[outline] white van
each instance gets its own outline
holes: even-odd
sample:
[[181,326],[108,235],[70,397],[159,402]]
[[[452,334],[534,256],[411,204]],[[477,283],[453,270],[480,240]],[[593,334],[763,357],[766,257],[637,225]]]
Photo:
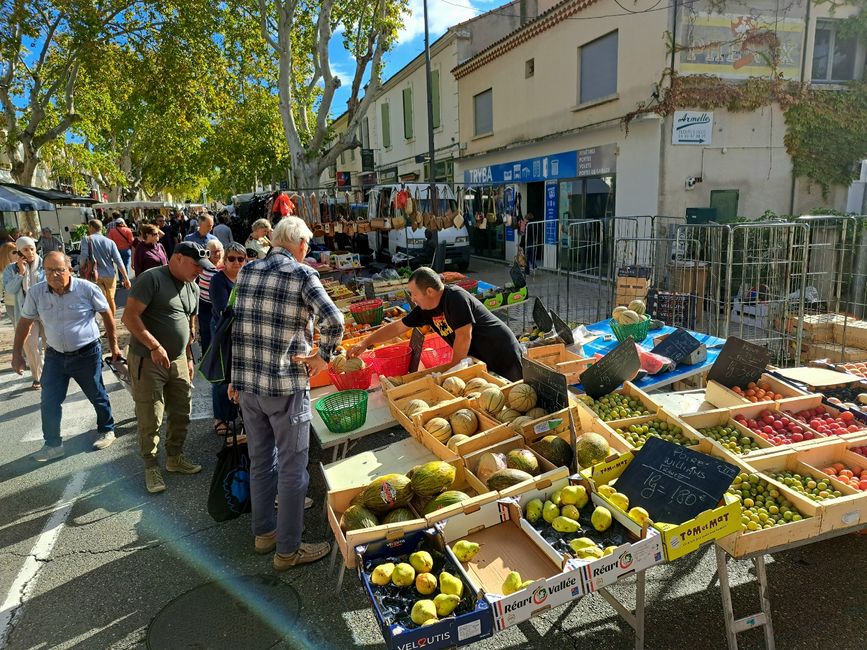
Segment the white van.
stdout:
[[[429,197],[430,184],[425,183],[396,184],[378,185],[371,188],[368,198],[368,214],[370,218],[386,215],[393,216],[392,200],[395,194],[402,189],[408,190],[412,198],[419,197],[422,211],[431,212]],[[375,250],[385,246],[390,254],[405,253],[412,256],[417,255],[421,252],[425,242],[424,228],[414,229],[408,224],[405,228],[389,230],[386,243],[384,233],[370,232],[371,247]],[[470,259],[469,233],[466,224],[460,228],[450,227],[438,232],[438,239],[440,243],[446,242],[446,264],[455,264],[462,272],[468,268]],[[437,183],[437,192],[439,196],[438,213],[442,215],[449,207],[456,209],[456,199],[452,188],[449,184]],[[383,238],[380,244],[380,234]]]

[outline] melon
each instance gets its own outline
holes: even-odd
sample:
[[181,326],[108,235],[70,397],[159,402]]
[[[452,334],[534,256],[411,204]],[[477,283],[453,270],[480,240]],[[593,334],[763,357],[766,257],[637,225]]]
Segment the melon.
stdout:
[[456,473],[456,468],[452,465],[443,461],[431,461],[419,467],[415,468],[411,480],[411,489],[415,494],[423,497],[436,495],[449,488],[454,481]]
[[478,401],[480,408],[490,413],[496,413],[502,410],[505,404],[505,397],[502,391],[498,388],[489,384],[488,387],[481,394]]
[[573,452],[570,444],[558,436],[554,435],[548,435],[539,440],[533,447],[538,454],[549,461],[556,466],[568,466],[572,463]]
[[537,401],[537,395],[535,390],[527,384],[519,383],[512,387],[508,396],[508,407],[523,413],[525,413],[534,407]]
[[460,396],[463,394],[465,387],[465,382],[459,377],[448,377],[443,381],[442,386],[443,389],[455,396]]
[[409,508],[402,507],[391,511],[384,516],[382,520],[382,524],[388,524],[401,523],[418,519]]
[[534,420],[548,415],[547,411],[539,407],[534,407],[528,411],[525,415],[530,418]]
[[427,503],[423,510],[423,515],[428,515],[438,510],[470,499],[471,497],[462,491],[454,490],[449,490],[437,496]]
[[410,485],[411,481],[407,476],[400,474],[388,474],[375,479],[362,489],[352,500],[352,505],[360,505],[375,513],[384,513],[399,507],[406,506],[412,498],[413,493]]
[[465,435],[453,435],[448,439],[447,448],[456,453],[457,453],[457,445],[466,440],[470,440],[470,437]]
[[449,419],[453,433],[461,435],[472,436],[477,432],[479,424],[475,412],[469,409],[459,409],[452,414]]
[[527,424],[531,423],[532,419],[523,415],[516,418],[511,422],[511,426],[515,432],[519,433],[523,433],[523,427]]
[[504,408],[496,417],[500,422],[505,423],[509,423],[521,415],[521,413],[513,409],[509,408]]
[[625,325],[636,324],[641,322],[642,317],[633,310],[628,309],[619,314],[618,319],[620,324]]
[[534,476],[539,473],[539,465],[537,457],[529,449],[513,449],[506,454],[506,463],[508,468],[524,471]]
[[486,452],[481,455],[479,462],[476,468],[475,474],[482,482],[486,484],[489,478],[496,472],[507,468],[506,458],[504,454],[498,453]]
[[351,359],[346,360],[342,371],[347,373],[356,372],[363,370],[367,366],[362,359],[356,357]]
[[431,407],[423,400],[419,399],[413,399],[404,407],[404,412],[407,416],[411,418],[416,415]]
[[619,315],[623,312],[627,310],[627,307],[621,305],[614,308],[612,313],[612,317],[616,320],[618,319]]
[[525,481],[534,478],[529,473],[519,470],[506,468],[498,471],[491,475],[486,484],[489,489],[496,491],[503,490]]
[[377,526],[379,523],[374,513],[361,505],[350,505],[340,518],[340,528],[345,532],[363,529]]
[[579,466],[587,468],[606,459],[610,453],[610,447],[607,440],[602,436],[593,432],[586,432],[577,439],[575,451]]
[[345,371],[345,366],[347,362],[347,357],[343,354],[339,354],[332,359],[331,364],[332,369],[337,373],[341,373]]
[[640,316],[643,316],[646,312],[646,307],[645,302],[639,299],[635,299],[628,304],[628,309],[635,312]]
[[486,388],[488,383],[485,379],[481,378],[474,378],[467,381],[462,395],[466,396],[471,393],[480,393]]
[[452,435],[452,431],[451,426],[446,418],[438,417],[432,418],[426,423],[425,428],[434,438],[441,442],[447,441]]

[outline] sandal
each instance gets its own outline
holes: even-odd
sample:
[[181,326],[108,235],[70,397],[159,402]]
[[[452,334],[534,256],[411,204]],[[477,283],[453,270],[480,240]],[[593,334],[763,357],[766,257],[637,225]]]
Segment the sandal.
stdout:
[[34,381],[31,386],[31,390],[37,391],[41,390],[41,383],[38,381]]
[[218,436],[225,437],[230,434],[229,426],[227,422],[221,420],[214,423],[214,434]]

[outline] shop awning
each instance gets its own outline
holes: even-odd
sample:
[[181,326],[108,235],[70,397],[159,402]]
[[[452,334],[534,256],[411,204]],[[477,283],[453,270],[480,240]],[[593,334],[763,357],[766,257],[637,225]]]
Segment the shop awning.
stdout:
[[98,201],[86,196],[77,196],[56,190],[49,190],[24,186],[12,183],[2,183],[3,186],[11,188],[15,190],[35,197],[51,203],[55,205],[66,205],[73,204],[90,205]]
[[6,185],[0,185],[0,211],[8,212],[31,211],[55,211],[55,205],[49,202]]

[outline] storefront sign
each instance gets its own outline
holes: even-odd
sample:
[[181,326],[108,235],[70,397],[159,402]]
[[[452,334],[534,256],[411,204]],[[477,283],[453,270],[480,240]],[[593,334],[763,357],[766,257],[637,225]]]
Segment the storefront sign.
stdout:
[[672,145],[710,145],[712,141],[713,119],[713,112],[685,111],[675,111],[672,126]]
[[558,183],[555,181],[547,181],[545,187],[545,244],[553,245],[557,245],[558,205]]
[[398,167],[392,167],[381,170],[379,174],[380,182],[384,184],[389,183],[396,183],[398,179]]
[[551,179],[572,178],[576,177],[576,152],[572,151],[506,163],[481,167],[464,171],[464,183],[468,185],[490,185],[508,183],[545,181]]
[[578,150],[577,153],[577,170],[575,176],[580,177],[599,176],[614,174],[616,170],[617,144],[610,144]]

